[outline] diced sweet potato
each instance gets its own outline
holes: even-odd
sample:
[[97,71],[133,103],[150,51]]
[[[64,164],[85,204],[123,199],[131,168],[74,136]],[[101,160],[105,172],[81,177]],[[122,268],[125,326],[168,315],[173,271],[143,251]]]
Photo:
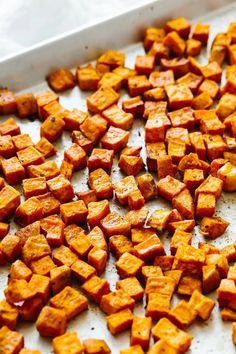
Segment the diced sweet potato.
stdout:
[[171,31],[165,36],[163,40],[163,44],[171,50],[176,56],[180,57],[184,54],[186,45],[185,42],[176,31]]
[[19,206],[16,210],[14,220],[21,226],[25,226],[34,222],[41,219],[43,216],[43,209],[42,205],[39,200],[35,197],[31,197]]
[[60,210],[60,202],[55,198],[51,192],[45,194],[37,196],[37,198],[40,202],[43,208],[43,213],[44,217],[47,217],[54,214],[58,214]]
[[[135,202],[133,199],[135,191],[133,194],[132,192],[128,198],[129,206],[130,207],[132,206],[131,210],[132,209],[136,209],[128,212],[125,216],[125,217],[131,225],[131,228],[136,227],[143,227],[147,218],[149,211],[147,207],[145,206],[144,206],[139,209],[132,208],[137,205],[134,205],[132,205],[137,203],[136,199]],[[132,204],[131,206],[130,203],[130,198],[132,198]]]
[[25,177],[25,172],[24,168],[16,156],[13,157],[9,159],[3,159],[1,163],[4,176],[9,184],[17,184],[21,182]]
[[98,199],[110,198],[113,194],[113,189],[110,177],[102,168],[99,168],[90,173],[89,176],[88,183],[91,189],[94,190]]
[[117,200],[118,198],[119,203],[123,205],[128,204],[128,197],[130,193],[138,189],[137,188],[136,182],[133,176],[127,176],[114,184],[114,188],[116,196]]
[[104,340],[100,339],[86,339],[88,340],[84,340],[83,343],[85,349],[85,354],[109,354],[111,351],[107,344]]
[[0,92],[0,114],[3,115],[8,114],[12,114],[16,113],[16,100],[13,92],[7,89],[1,89]]
[[178,17],[180,18],[176,18],[165,23],[165,31],[168,33],[172,31],[176,31],[181,37],[186,38],[187,38],[190,32],[190,23],[183,17]]
[[133,311],[135,302],[129,295],[121,290],[117,290],[116,292],[110,292],[109,294],[103,295],[102,299],[101,300],[100,307],[103,312],[109,315],[114,314],[120,311],[127,309]]
[[49,115],[46,119],[41,126],[40,132],[40,136],[45,138],[51,142],[53,142],[59,138],[62,134],[64,129],[65,123],[60,114],[56,114],[52,115]]
[[47,181],[47,185],[49,189],[56,198],[62,203],[64,203],[71,200],[74,196],[74,192],[72,184],[62,175],[60,175],[56,177]]
[[157,185],[159,194],[164,198],[168,200],[171,200],[179,194],[185,187],[185,185],[176,179],[170,176],[168,176],[158,181],[158,184]]
[[[70,271],[70,269],[68,266],[64,265],[65,266],[61,266],[51,269],[50,272],[50,278],[53,294],[57,293],[64,289],[66,286],[70,286],[71,284],[71,273],[72,267]],[[74,265],[76,263],[75,261]]]
[[112,335],[115,335],[131,327],[133,320],[133,315],[130,309],[126,309],[110,315],[106,317],[107,325],[108,328]]
[[105,218],[101,220],[100,224],[103,231],[108,238],[112,236],[113,235],[121,234],[125,235],[129,235],[130,231],[130,223],[126,220],[120,215],[116,212],[110,212]]
[[[9,135],[14,136],[20,134],[21,134],[20,128],[15,121],[14,118],[8,118],[7,120],[1,123],[0,124],[0,134],[3,135]],[[0,93],[0,107],[1,105],[1,91]]]
[[95,69],[91,64],[90,64],[83,67],[78,67],[76,73],[78,84],[81,90],[86,90],[84,91],[91,90],[96,90],[98,85],[99,79],[100,79],[99,75]]
[[66,315],[64,311],[62,310],[47,306],[45,306],[41,311],[38,318],[36,322],[36,327],[39,332],[41,336],[52,337],[56,337],[65,333],[66,329]]
[[81,288],[82,290],[90,299],[99,304],[104,295],[110,293],[110,286],[107,280],[99,278],[98,276],[94,275],[85,282],[84,283]]
[[116,265],[117,271],[121,278],[127,278],[125,277],[135,276],[139,273],[141,269],[144,264],[144,262],[140,259],[133,255],[127,252],[124,252],[118,260],[115,265]]
[[[89,117],[88,116],[80,126],[81,131],[85,137],[91,141],[93,143],[97,143],[99,139],[103,136],[107,129],[107,121],[103,117],[98,114]],[[81,143],[77,145],[81,145]]]
[[144,165],[144,164],[143,160],[141,156],[133,156],[121,155],[119,160],[119,164],[118,164],[121,170],[124,171],[127,175],[131,175],[136,176],[142,169]]
[[134,247],[134,251],[133,252],[136,256],[145,261],[150,261],[157,256],[160,256],[165,255],[165,251],[163,246],[158,236],[157,235],[153,235],[148,238]]
[[130,113],[134,115],[132,116],[138,117],[143,115],[144,111],[144,103],[141,98],[140,96],[138,96],[128,99],[122,101],[122,108],[126,113]]
[[201,222],[200,227],[201,233],[205,236],[211,238],[216,238],[220,236],[224,233],[227,228],[229,224],[229,222],[219,217],[204,217]]
[[18,114],[21,118],[23,118],[36,114],[38,109],[36,100],[33,94],[31,93],[26,93],[24,94],[18,95],[15,97],[16,101],[17,110]]
[[156,187],[155,182],[151,174],[147,173],[145,173],[137,178],[138,187],[142,194],[146,202],[147,201],[153,199],[157,196],[157,191]]
[[110,209],[108,200],[102,200],[104,201],[93,202],[89,203],[88,208],[88,214],[87,221],[90,227],[91,228],[92,228],[99,225],[100,221],[101,220],[108,214],[110,213]]
[[154,42],[161,43],[165,35],[165,30],[162,28],[148,27],[145,32],[144,41],[144,47],[146,51],[150,49]]
[[109,246],[111,251],[115,256],[116,258],[120,258],[121,256],[122,255],[127,252],[130,254],[133,248],[132,242],[129,239],[129,238],[123,235],[116,234],[118,235],[111,236],[109,239]]
[[38,165],[33,165],[29,166],[27,170],[28,172],[29,177],[33,178],[36,177],[45,177],[47,181],[48,180],[51,179],[59,175],[60,173],[60,171],[55,161],[52,160]]
[[88,160],[88,167],[90,172],[98,169],[102,169],[106,171],[109,175],[111,172],[114,155],[114,150],[102,149],[98,148],[94,148]]
[[200,54],[202,47],[201,41],[191,38],[186,41],[186,56],[189,57],[189,56],[192,57],[198,56]]
[[12,331],[6,326],[3,326],[0,330],[0,348],[3,354],[15,354],[19,353],[24,346],[24,339],[23,335],[18,332]]
[[53,348],[55,354],[62,354],[71,351],[72,353],[81,354],[84,352],[84,346],[82,345],[80,340],[76,332],[68,332],[64,334],[56,337],[57,338],[54,338],[52,342]]
[[119,290],[119,289],[125,292],[132,298],[136,301],[140,301],[143,297],[144,291],[141,285],[137,279],[138,278],[132,277],[128,278],[127,278],[117,281],[116,285],[116,289]]
[[0,249],[4,256],[8,261],[12,262],[21,254],[22,248],[21,241],[19,237],[15,235],[11,235],[9,234],[4,237],[0,244]]
[[146,91],[150,89],[151,89],[151,84],[145,75],[136,75],[138,76],[134,76],[128,79],[128,91],[131,97],[141,95]]
[[23,192],[26,199],[31,197],[41,195],[46,193],[47,192],[47,188],[46,181],[45,177],[35,177],[37,178],[25,179],[22,182]]
[[208,320],[215,305],[215,302],[211,299],[203,295],[199,292],[196,290],[195,290],[192,295],[189,301],[189,304],[192,309],[196,311],[197,315],[202,319],[204,320]]
[[53,72],[49,74],[47,78],[49,86],[56,92],[62,92],[68,89],[70,89],[74,87],[75,85],[75,79],[73,74],[67,69],[61,68],[62,69],[58,69]]
[[111,126],[102,138],[101,140],[102,148],[112,150],[116,151],[115,152],[115,153],[122,149],[127,145],[129,137],[129,133],[122,129],[114,127]]
[[87,98],[87,109],[93,113],[100,113],[112,105],[118,102],[119,98],[119,94],[112,89],[111,87],[101,86],[97,91]]
[[[7,326],[9,329],[14,330],[16,326],[18,318],[19,312],[17,307],[9,303],[4,299],[0,301],[0,319],[1,323],[3,326]],[[1,345],[0,343],[0,347],[1,349]]]

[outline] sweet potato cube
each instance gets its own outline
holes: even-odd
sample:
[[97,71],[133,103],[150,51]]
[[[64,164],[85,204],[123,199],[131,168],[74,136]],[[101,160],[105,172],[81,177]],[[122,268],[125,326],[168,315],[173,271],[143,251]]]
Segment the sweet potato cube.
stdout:
[[43,107],[50,103],[50,102],[59,101],[59,99],[58,95],[53,92],[49,91],[44,91],[46,92],[40,93],[40,94],[36,96],[36,99],[38,107],[38,112],[40,117],[43,118],[42,115]]
[[211,254],[219,254],[220,252],[220,250],[216,247],[213,245],[207,243],[199,242],[198,244],[198,248],[203,249],[205,251],[206,255]]
[[88,167],[90,172],[101,168],[102,169],[106,171],[109,175],[111,172],[114,154],[114,150],[110,150],[97,148],[94,148],[88,160]]
[[185,185],[181,182],[174,178],[170,176],[168,176],[158,181],[158,184],[157,185],[159,194],[164,198],[171,201],[171,200],[179,194],[185,187]]
[[[104,135],[107,129],[107,121],[103,117],[98,114],[89,117],[88,116],[80,126],[80,129],[84,136],[88,139],[93,143],[97,143],[100,138]],[[81,142],[77,145],[81,146]]]
[[0,114],[3,115],[8,114],[12,114],[16,113],[16,100],[13,92],[7,89],[1,89],[0,92]]
[[193,246],[187,245],[180,245],[177,249],[174,262],[172,268],[173,269],[177,269],[191,272],[192,273],[199,273],[201,269],[205,262],[205,254],[204,250],[194,248]]
[[10,270],[10,279],[23,279],[27,281],[29,281],[32,275],[32,271],[20,260],[17,260],[13,263],[12,264]]
[[149,80],[151,84],[154,88],[157,87],[163,87],[167,85],[171,85],[174,84],[175,80],[174,79],[174,74],[172,70],[165,70],[167,71],[160,72],[156,71],[152,72],[149,78]]
[[97,60],[97,62],[101,64],[105,64],[111,67],[111,69],[113,69],[117,67],[125,65],[124,64],[125,58],[125,54],[122,52],[120,52],[112,50],[108,50],[102,54]]
[[36,327],[41,336],[52,337],[56,337],[65,333],[66,329],[66,315],[64,311],[62,310],[47,306],[45,306],[41,311],[38,318],[36,322]]
[[173,295],[175,288],[175,281],[171,277],[163,276],[158,276],[156,277],[148,277],[145,289],[145,293],[147,297],[147,299],[149,299],[149,295],[153,293],[162,295],[167,296],[171,299]]
[[207,154],[210,161],[214,160],[214,159],[222,157],[223,153],[227,150],[227,146],[223,139],[220,135],[213,135],[205,134],[204,133],[203,138],[207,147]]
[[100,113],[109,107],[118,102],[119,98],[119,94],[110,87],[102,86],[95,92],[90,96],[87,99],[87,109],[93,113]]
[[107,258],[107,252],[102,249],[95,247],[93,247],[88,254],[88,263],[94,267],[97,271],[98,275],[102,274],[104,271],[106,266]]
[[219,178],[209,175],[201,185],[196,189],[195,194],[196,199],[200,193],[205,193],[212,194],[218,199],[221,194],[222,190],[223,182]]
[[188,189],[183,189],[177,196],[173,197],[172,202],[173,207],[177,209],[184,218],[189,219],[193,219],[194,217],[194,204],[193,199]]
[[229,302],[229,304],[231,300],[234,300],[236,292],[236,287],[234,281],[229,279],[222,279],[219,287],[217,290],[217,298],[219,302],[220,306],[225,302]]
[[167,155],[166,151],[166,147],[164,142],[161,142],[157,143],[150,143],[146,144],[147,156],[147,161],[146,159],[148,169],[151,171],[156,171],[157,169],[157,159],[160,157]]
[[142,287],[137,278],[133,277],[129,277],[131,278],[127,278],[117,281],[116,285],[116,289],[119,290],[119,289],[125,292],[132,298],[136,301],[134,302],[140,301],[143,297],[144,291]]
[[202,234],[206,237],[212,238],[213,239],[218,237],[222,235],[226,230],[229,224],[229,222],[219,217],[204,217],[201,222],[200,226],[200,230]]
[[162,276],[163,274],[161,267],[152,265],[142,266],[142,276],[146,284],[147,279],[150,277]]
[[178,286],[177,293],[181,295],[184,295],[191,296],[194,291],[197,290],[200,292],[202,292],[202,286],[201,280],[197,274],[197,276],[193,275],[183,275],[180,280]]
[[165,130],[163,120],[162,120],[160,115],[159,114],[151,113],[149,116],[145,126],[145,139],[146,143],[150,143],[163,142],[164,140]]
[[187,188],[188,189],[192,192],[193,192],[203,183],[204,179],[204,175],[202,170],[198,169],[185,169],[184,172],[184,178],[183,180]]
[[29,264],[33,261],[39,259],[43,257],[51,254],[51,250],[47,241],[43,235],[37,234],[39,235],[34,236],[30,236],[26,241],[23,247],[22,252],[22,259],[24,263]]
[[3,326],[0,330],[0,350],[5,354],[15,354],[19,353],[24,346],[24,339],[23,335],[18,332],[12,331],[6,326]]
[[37,165],[38,166],[34,165],[29,166],[27,170],[28,172],[29,177],[33,178],[36,177],[45,177],[47,181],[48,180],[51,179],[59,175],[60,173],[60,171],[55,161],[51,160],[41,164]]
[[88,237],[82,233],[79,233],[77,237],[70,242],[70,249],[80,257],[78,258],[85,258],[88,254],[92,247],[92,245],[90,242]]
[[222,71],[222,69],[216,61],[214,61],[210,63],[209,64],[202,67],[201,68],[201,72],[203,76],[205,79],[209,79],[214,81],[219,82],[221,81]]
[[[94,146],[93,142],[85,136],[83,135],[81,131],[75,130],[71,133],[72,142],[77,144],[78,145],[82,147],[87,154],[91,152]],[[86,130],[88,133],[89,135],[89,131]],[[98,129],[96,133],[97,135],[98,131]],[[90,118],[92,118],[91,116]]]
[[235,311],[228,308],[223,308],[221,311],[221,319],[224,321],[235,321],[236,317],[235,315]]
[[13,157],[9,159],[3,159],[1,163],[4,176],[9,184],[17,184],[21,182],[25,177],[25,172],[24,168],[16,156]]
[[202,267],[202,281],[203,291],[205,294],[209,293],[213,290],[214,290],[219,286],[221,278],[220,277],[218,269],[216,264],[211,264]]
[[183,157],[185,156],[186,150],[186,144],[179,139],[173,140],[175,139],[170,139],[168,142],[168,154],[171,158],[173,163],[176,164],[178,164]]
[[181,330],[170,321],[166,318],[163,318],[159,320],[159,321],[152,330],[152,335],[155,341],[159,340],[157,339],[162,339],[166,341],[169,345],[173,346],[177,351],[183,353],[187,351],[191,344],[192,338],[192,336],[185,332]]
[[58,266],[66,265],[70,267],[73,263],[77,261],[78,258],[75,253],[74,253],[67,247],[62,245],[57,249],[56,250],[53,255],[53,260]]
[[98,88],[103,87],[111,87],[114,91],[118,91],[121,89],[122,83],[122,77],[119,75],[113,72],[106,72],[99,81],[98,84]]
[[139,317],[134,317],[131,329],[131,333],[130,344],[133,345],[139,345],[145,350],[147,350],[149,346],[149,342],[151,333],[152,321],[151,317],[143,317],[145,318]]
[[139,76],[140,75],[150,75],[151,72],[154,71],[155,65],[155,57],[150,55],[138,55],[137,57],[136,55],[135,65],[135,69]]
[[38,165],[44,162],[45,160],[42,154],[32,146],[30,146],[26,148],[17,152],[17,156],[20,162],[25,169],[29,167],[31,165]]
[[71,200],[74,196],[74,192],[72,184],[62,175],[60,175],[56,177],[47,181],[47,185],[49,189],[56,198],[62,203],[64,203]]
[[156,235],[152,235],[147,239],[135,246],[134,247],[134,254],[141,259],[145,261],[149,261],[156,257],[157,256],[165,255],[165,251],[163,246],[158,236]]
[[213,104],[213,100],[209,94],[209,93],[204,91],[194,98],[192,105],[195,110],[204,109],[209,109]]
[[138,187],[142,194],[146,202],[147,201],[153,199],[157,196],[157,191],[156,187],[155,182],[151,174],[147,173],[145,173],[137,178]]
[[88,206],[88,204],[92,202],[96,202],[97,200],[96,195],[94,190],[86,190],[88,191],[78,192],[76,193],[77,197],[81,200],[83,200],[86,206]]
[[121,170],[125,172],[127,175],[131,175],[136,176],[142,169],[144,165],[144,164],[143,160],[141,156],[131,156],[121,155],[120,159],[119,160],[119,164],[118,164]]
[[[135,200],[133,199],[135,191],[133,194],[132,192],[128,198],[129,206],[129,207],[133,209],[133,208],[136,210],[132,210],[128,212],[125,216],[125,217],[129,222],[131,224],[131,228],[134,227],[143,227],[146,221],[149,211],[147,207],[145,206],[144,206],[137,210],[135,209],[137,202],[139,205],[139,201],[138,200],[142,200],[139,198],[137,201],[135,197]],[[130,200],[132,197],[132,205],[130,205]],[[144,203],[144,200],[142,196],[143,203]],[[138,191],[140,194],[140,195],[142,194]]]
[[107,294],[103,295],[100,303],[100,307],[103,312],[109,315],[114,314],[120,311],[127,309],[133,311],[135,303],[135,301],[126,293],[121,290],[117,290],[116,292],[111,292]]
[[74,223],[78,224],[82,224],[86,223],[86,219],[88,212],[86,206],[82,200],[78,200],[80,201],[76,201],[64,204],[61,205],[61,213],[62,219],[65,223],[66,224],[74,224]]
[[158,63],[162,57],[163,58],[168,59],[169,57],[169,51],[167,46],[162,43],[164,42],[154,42],[149,51],[148,50],[148,55],[153,56],[154,56],[155,60],[155,63]]
[[[169,59],[161,58],[160,61],[161,69],[165,71],[168,70],[172,70],[174,74],[174,77],[178,78],[179,77],[183,76],[189,72],[190,68],[189,69],[190,65],[189,58],[177,58]],[[196,74],[199,74],[197,71]]]
[[222,120],[224,119],[234,112],[236,108],[236,100],[235,95],[229,93],[225,93],[220,99],[216,108],[216,112],[219,118]]
[[[202,133],[212,134],[213,135],[218,135],[216,134],[222,135],[224,132],[225,128],[225,124],[222,123],[219,119],[214,111],[198,110],[196,113],[195,111],[195,116],[198,117],[198,115],[201,115],[201,111],[202,112],[202,116],[200,119],[200,129]],[[199,114],[197,114],[197,112],[199,112]]]
[[106,317],[107,325],[108,328],[112,335],[115,335],[131,327],[133,320],[133,315],[130,309],[126,309],[113,314],[112,314]]
[[19,206],[16,210],[14,220],[21,226],[25,226],[43,218],[43,208],[39,200],[35,197],[31,197]]
[[165,30],[162,28],[148,27],[145,32],[144,41],[144,47],[146,51],[150,49],[153,44],[153,43],[157,42],[158,43],[162,42],[163,39],[165,35]]
[[90,173],[89,176],[88,183],[91,189],[94,190],[98,199],[110,198],[113,194],[113,189],[110,176],[101,168],[99,168]]
[[27,93],[19,95],[15,96],[17,109],[18,115],[22,118],[23,118],[36,114],[38,110],[36,99],[32,93]]
[[98,83],[100,79],[99,75],[93,66],[89,64],[83,67],[78,67],[76,73],[78,84],[81,90],[83,90],[87,91],[91,90],[93,91],[97,89]]
[[125,130],[130,130],[133,124],[134,120],[133,116],[131,113],[127,113],[120,108],[115,104],[104,110],[102,114],[107,121],[109,125]]
[[170,32],[165,36],[163,40],[163,44],[171,50],[176,56],[180,57],[184,54],[186,45],[185,42],[176,31],[171,31],[173,32]]
[[230,266],[227,274],[227,279],[230,279],[235,281],[235,273],[236,267],[234,262],[234,265]]
[[[4,299],[0,301],[0,319],[1,323],[3,326],[7,326],[9,329],[14,330],[16,326],[18,318],[19,312],[17,307],[9,303]],[[1,349],[1,345],[0,343],[0,347]]]
[[168,295],[163,294],[159,293],[153,293],[155,292],[148,294],[148,300],[146,310],[146,316],[150,316],[153,320],[158,320],[162,317],[167,316],[170,306],[171,297]]
[[69,267],[65,265],[64,266],[60,266],[56,268],[52,268],[50,271],[50,280],[52,288],[52,290],[54,294],[59,292],[65,288],[66,286],[70,286],[71,284],[71,271]]
[[187,38],[190,32],[190,24],[184,17],[180,17],[166,22],[165,27],[165,31],[168,33],[172,31],[176,31],[181,37],[186,38]]
[[162,270],[163,271],[171,270],[174,260],[174,256],[157,256],[154,261],[153,265],[155,266],[159,266]]
[[61,114],[55,114],[53,115],[49,115],[42,124],[40,130],[40,136],[45,138],[51,142],[53,142],[57,140],[62,134],[65,126],[65,123],[63,119],[62,118]]
[[10,227],[10,225],[6,223],[0,222],[0,239],[2,239],[8,234]]
[[138,76],[134,76],[128,79],[128,91],[131,97],[141,95],[146,91],[150,89],[151,89],[151,84],[145,75],[136,75]]
[[36,196],[43,194],[44,194],[47,192],[47,188],[46,181],[45,177],[37,177],[35,178],[25,179],[22,181],[23,191],[24,195],[26,199],[31,197]]
[[121,150],[120,157],[121,155],[132,156],[139,156],[142,149],[142,147],[140,146],[128,146]]
[[170,210],[164,210],[160,209],[162,210],[156,210],[153,212],[148,220],[147,225],[152,227],[152,228],[156,229],[161,232],[166,228],[171,214],[172,214],[172,211]]
[[38,196],[37,197],[37,198],[40,202],[43,208],[43,213],[45,217],[47,217],[51,215],[59,213],[60,209],[60,202],[54,197],[52,193],[49,193],[51,192]]
[[118,235],[111,236],[109,239],[109,247],[111,251],[115,256],[116,258],[120,258],[121,256],[122,255],[127,252],[130,254],[133,248],[133,247],[132,243],[129,238],[123,235],[122,235],[116,234]]
[[198,56],[200,54],[202,47],[201,41],[191,38],[186,41],[186,56],[189,57],[189,56],[192,57]]
[[205,92],[209,92],[208,93],[212,99],[214,99],[218,96],[219,90],[219,86],[215,81],[207,79],[205,79],[202,83],[199,88],[199,93]]
[[232,192],[236,190],[236,167],[232,164],[229,162],[228,162],[222,166],[218,171],[217,173],[217,177],[221,179],[223,182],[223,190],[228,192]]
[[168,314],[168,318],[181,329],[185,329],[191,325],[193,323],[196,318],[197,314],[194,308],[192,308],[190,304],[184,300],[181,300],[175,307],[170,310]]
[[121,205],[125,205],[128,204],[128,197],[130,193],[137,190],[137,187],[136,182],[134,176],[127,176],[114,184],[114,189],[116,196],[116,197]]
[[16,236],[20,237],[22,245],[24,245],[28,238],[32,236],[36,236],[40,234],[40,221],[37,221],[33,223],[26,226],[27,227],[22,228],[17,231],[16,232]]
[[91,229],[96,226],[99,225],[100,221],[101,220],[108,214],[110,213],[110,209],[108,200],[101,200],[103,201],[93,202],[89,203],[88,208],[88,212],[87,221]]
[[127,252],[126,252],[124,253],[123,253],[115,264],[116,266],[117,271],[121,278],[125,278],[133,276],[136,276],[139,272],[140,274],[141,269],[144,264],[144,262],[140,259],[133,255]]
[[191,243],[192,238],[192,234],[178,229],[176,230],[175,230],[174,234],[171,239],[170,250],[171,250],[171,254],[174,255],[176,253],[177,249],[180,245],[190,245]]
[[193,30],[192,37],[193,38],[200,41],[202,44],[203,45],[207,45],[209,35],[210,27],[209,25],[200,23],[197,23],[194,28]]
[[130,113],[134,115],[132,116],[138,117],[143,115],[144,111],[144,103],[141,98],[140,96],[138,96],[128,99],[122,101],[122,108],[126,113]]
[[15,149],[11,135],[2,135],[4,136],[0,136],[0,156],[4,157],[5,158],[10,158],[14,156],[15,154]]
[[84,346],[82,345],[80,340],[76,332],[68,332],[64,334],[56,337],[57,338],[54,338],[52,342],[53,348],[55,354],[62,354],[67,352],[71,352],[71,354],[80,354],[84,353]]
[[192,109],[189,107],[185,107],[181,109],[176,111],[174,111],[169,113],[169,117],[171,121],[173,127],[180,127],[188,129],[192,129],[194,127],[195,123],[195,118],[194,118]]
[[81,288],[82,290],[90,299],[99,304],[100,303],[103,296],[110,293],[110,286],[107,280],[99,278],[98,276],[94,275],[85,282],[84,283]]
[[191,91],[188,87],[184,85],[179,84],[177,85],[170,85],[165,87],[166,91],[170,108],[172,110],[180,109],[187,106],[191,106],[193,102],[193,96]]
[[36,290],[31,288],[29,283],[25,282],[27,281],[23,279],[12,279],[8,284],[8,285],[4,291],[4,295],[5,295],[7,301],[12,304],[31,299],[35,296],[37,291]]
[[50,256],[46,256],[36,260],[32,261],[30,264],[30,268],[33,272],[33,273],[47,276],[50,272],[52,269],[56,268],[56,266],[52,260]]
[[210,194],[203,193],[199,193],[198,196],[196,208],[196,215],[198,218],[209,217],[213,216],[215,212],[216,208],[216,199],[214,195]]
[[189,136],[194,152],[196,152],[199,158],[205,160],[206,156],[206,146],[205,148],[203,137],[201,133],[199,132],[192,132],[194,133],[190,133]]
[[[21,134],[20,128],[15,121],[14,118],[9,118],[2,123],[0,123],[0,134],[3,135],[9,135],[14,136],[20,134]],[[1,105],[1,91],[0,93],[0,107]]]
[[1,240],[0,247],[1,251],[6,259],[11,262],[12,262],[21,254],[22,248],[21,241],[19,237],[15,235],[11,235],[9,234],[7,235],[6,235],[2,241]]
[[65,129],[71,131],[80,129],[80,125],[83,123],[86,118],[88,118],[88,113],[86,112],[84,112],[76,108],[75,108],[71,111],[66,111],[64,115]]
[[93,276],[97,274],[96,269],[91,265],[81,260],[77,260],[76,262],[72,264],[71,269],[73,275],[82,283],[83,283]]
[[102,148],[105,149],[113,150],[116,152],[115,153],[122,149],[127,145],[130,133],[122,129],[114,127],[111,126],[102,138],[101,140]]
[[120,76],[122,79],[121,83],[122,87],[126,87],[127,86],[128,78],[136,75],[136,71],[132,69],[126,67],[120,66],[113,70],[113,74],[114,73]]
[[50,305],[54,308],[63,310],[65,312],[67,320],[69,321],[70,320],[88,308],[88,302],[86,298],[76,290],[68,286],[61,291],[49,300]]
[[87,235],[92,245],[102,249],[107,252],[108,252],[108,248],[104,234],[101,229],[97,226],[95,226]]
[[71,146],[64,151],[64,159],[72,164],[75,170],[81,169],[85,167],[86,167],[86,152],[78,145],[74,143]]
[[50,87],[56,92],[62,92],[68,89],[70,89],[74,87],[75,85],[75,80],[74,76],[68,69],[62,68],[60,69],[58,69],[48,75],[47,80]]
[[125,235],[129,235],[130,231],[130,223],[123,217],[116,212],[110,212],[105,218],[101,220],[100,224],[103,231],[108,238],[112,236],[113,235],[121,234]]
[[189,301],[189,306],[195,311],[196,311],[198,317],[199,317],[203,320],[208,320],[215,305],[215,302],[211,299],[203,295],[197,290],[195,290],[192,295]]
[[74,170],[74,165],[68,161],[64,159],[61,164],[60,169],[60,174],[62,175],[70,181],[72,177]]
[[104,340],[100,339],[88,339],[83,341],[84,349],[86,354],[109,354],[111,351],[107,344]]

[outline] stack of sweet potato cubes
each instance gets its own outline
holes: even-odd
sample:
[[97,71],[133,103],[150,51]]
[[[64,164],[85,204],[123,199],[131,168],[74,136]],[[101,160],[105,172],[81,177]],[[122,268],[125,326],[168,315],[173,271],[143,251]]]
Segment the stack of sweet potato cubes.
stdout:
[[[208,65],[202,65],[194,58],[208,42],[209,24],[196,24],[193,29],[185,18],[168,21],[164,28],[147,28],[144,40],[145,55],[137,55],[133,69],[125,67],[125,53],[109,50],[98,58],[95,66],[78,67],[75,75],[67,69],[58,69],[46,78],[53,91],[44,92],[35,97],[30,93],[18,95],[7,89],[0,90],[0,114],[11,116],[0,124],[0,151],[2,176],[0,182],[0,265],[11,262],[8,284],[4,291],[5,299],[0,301],[0,354],[39,354],[38,350],[25,349],[23,335],[15,331],[18,321],[34,321],[41,336],[53,337],[52,343],[54,354],[103,354],[110,353],[109,344],[102,339],[87,339],[82,342],[76,332],[66,332],[67,322],[88,308],[89,301],[95,302],[106,315],[107,327],[113,336],[130,328],[130,348],[120,350],[120,354],[178,354],[185,353],[191,345],[192,337],[186,330],[196,319],[208,320],[215,305],[214,301],[205,295],[216,290],[222,320],[236,321],[236,264],[236,244],[229,244],[220,249],[207,242],[207,238],[214,239],[222,235],[229,225],[228,221],[214,216],[217,202],[223,192],[236,192],[236,23],[231,23],[226,33],[218,33],[212,43]],[[71,111],[61,106],[58,93],[78,85],[81,90],[88,91],[86,113],[76,108]],[[35,145],[28,134],[22,134],[12,114],[25,118],[36,115],[41,119],[41,139]],[[135,119],[144,120],[146,164],[140,154],[142,147],[126,145]],[[71,131],[72,145],[64,151],[64,158],[60,167],[50,157],[57,154],[53,142],[60,138],[64,130]],[[115,267],[120,278],[116,284],[116,291],[111,291],[109,281],[103,277],[110,251],[116,259]],[[75,193],[71,178],[79,169],[89,169],[88,190]],[[169,200],[169,209],[157,209],[150,214],[146,201],[161,198]],[[198,248],[191,246],[192,232],[195,226],[195,217],[206,242],[200,242]],[[118,158],[118,165],[124,176],[120,181],[112,182],[111,175],[115,153]],[[145,303],[145,315],[141,318],[133,314],[135,303],[140,301]],[[109,200],[114,197],[118,205],[129,208],[125,215],[112,210]],[[19,227],[15,234],[9,233],[8,219],[13,216]],[[126,88],[131,97],[118,104],[120,88]],[[170,250],[164,249],[162,239],[167,232],[171,235]],[[225,85],[220,87],[223,63],[227,63]],[[182,296],[174,307],[170,305],[174,292]],[[25,200],[21,203],[19,190],[11,185],[21,184]],[[236,322],[232,325],[232,338],[236,345]],[[83,294],[73,286],[78,283]],[[150,344],[151,335],[156,344]]]

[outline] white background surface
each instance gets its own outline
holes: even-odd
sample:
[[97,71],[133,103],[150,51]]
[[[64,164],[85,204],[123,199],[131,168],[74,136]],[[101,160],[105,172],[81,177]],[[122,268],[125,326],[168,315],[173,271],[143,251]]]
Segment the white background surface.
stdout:
[[99,22],[103,19],[108,18],[140,5],[149,3],[151,0],[0,0],[0,58],[14,54],[19,51],[30,46],[68,31],[75,29],[77,27],[82,27]]

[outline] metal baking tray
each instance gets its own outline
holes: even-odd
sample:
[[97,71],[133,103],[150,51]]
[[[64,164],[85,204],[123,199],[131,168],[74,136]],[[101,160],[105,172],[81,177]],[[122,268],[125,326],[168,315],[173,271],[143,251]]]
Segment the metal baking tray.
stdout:
[[[193,23],[200,21],[211,24],[209,46],[216,33],[225,31],[229,23],[236,20],[236,3],[231,0],[158,0],[92,26],[73,31],[64,35],[42,43],[16,55],[0,61],[0,86],[7,87],[17,92],[32,92],[36,94],[49,88],[44,78],[51,70],[61,67],[73,68],[93,60],[107,49],[120,49],[126,53],[126,66],[133,68],[135,56],[139,53],[144,53],[141,41],[144,29],[149,26],[162,26],[166,20],[180,16],[185,16]],[[235,353],[235,348],[231,339],[231,323],[223,323],[220,317],[218,305],[216,305],[211,317],[207,322],[196,321],[187,331],[193,335],[192,347],[187,353],[198,354],[220,353],[224,352]],[[88,338],[102,338],[106,340],[111,349],[112,353],[117,354],[119,350],[129,346],[129,334],[128,330],[114,338],[106,328],[105,317],[101,310],[90,302],[89,309],[68,323],[68,331],[77,331],[81,340]],[[234,234],[236,230],[236,208],[234,208],[236,198],[235,194],[223,194],[217,206],[217,215],[224,217],[231,222],[226,234],[214,241],[209,242],[221,247],[234,242]],[[48,354],[52,352],[51,339],[40,337],[34,323],[20,322],[16,328],[25,336],[25,347],[41,350],[43,354]],[[82,110],[86,109],[85,99],[87,95],[76,88],[60,95],[60,102],[66,108],[71,109],[76,107]],[[29,133],[35,143],[39,140],[40,120],[29,121],[16,118],[23,133]],[[140,120],[136,120],[130,136],[129,144],[143,146],[144,140],[144,123]],[[87,190],[87,184],[88,170],[74,173],[72,180],[76,191]],[[58,152],[55,160],[60,166],[64,149],[72,144],[68,133],[64,133],[60,141],[56,142]],[[110,256],[108,265],[104,276],[111,282],[111,289],[115,289],[115,283],[118,278],[114,264],[114,258]],[[0,267],[0,298],[3,298],[3,291],[7,283],[8,267]],[[171,208],[170,204],[160,199],[147,203],[151,211],[160,208]],[[115,160],[112,175],[112,181],[119,180],[123,176],[117,167],[117,160]],[[145,303],[141,303],[136,306],[134,313],[141,316],[145,315],[144,307]],[[192,244],[196,246],[202,238],[196,226]],[[111,203],[111,208],[125,214],[126,210],[119,207],[113,199]],[[161,238],[168,253],[169,247],[169,236],[164,234]],[[199,57],[202,62],[206,61],[206,54],[209,48]],[[172,304],[173,305],[179,300],[175,294]],[[11,232],[15,231],[16,225],[12,223]],[[141,153],[145,160],[145,148]],[[124,91],[121,98],[128,96]],[[6,117],[1,117],[2,122]],[[211,298],[216,298],[214,293]],[[151,339],[150,345],[154,344]]]

